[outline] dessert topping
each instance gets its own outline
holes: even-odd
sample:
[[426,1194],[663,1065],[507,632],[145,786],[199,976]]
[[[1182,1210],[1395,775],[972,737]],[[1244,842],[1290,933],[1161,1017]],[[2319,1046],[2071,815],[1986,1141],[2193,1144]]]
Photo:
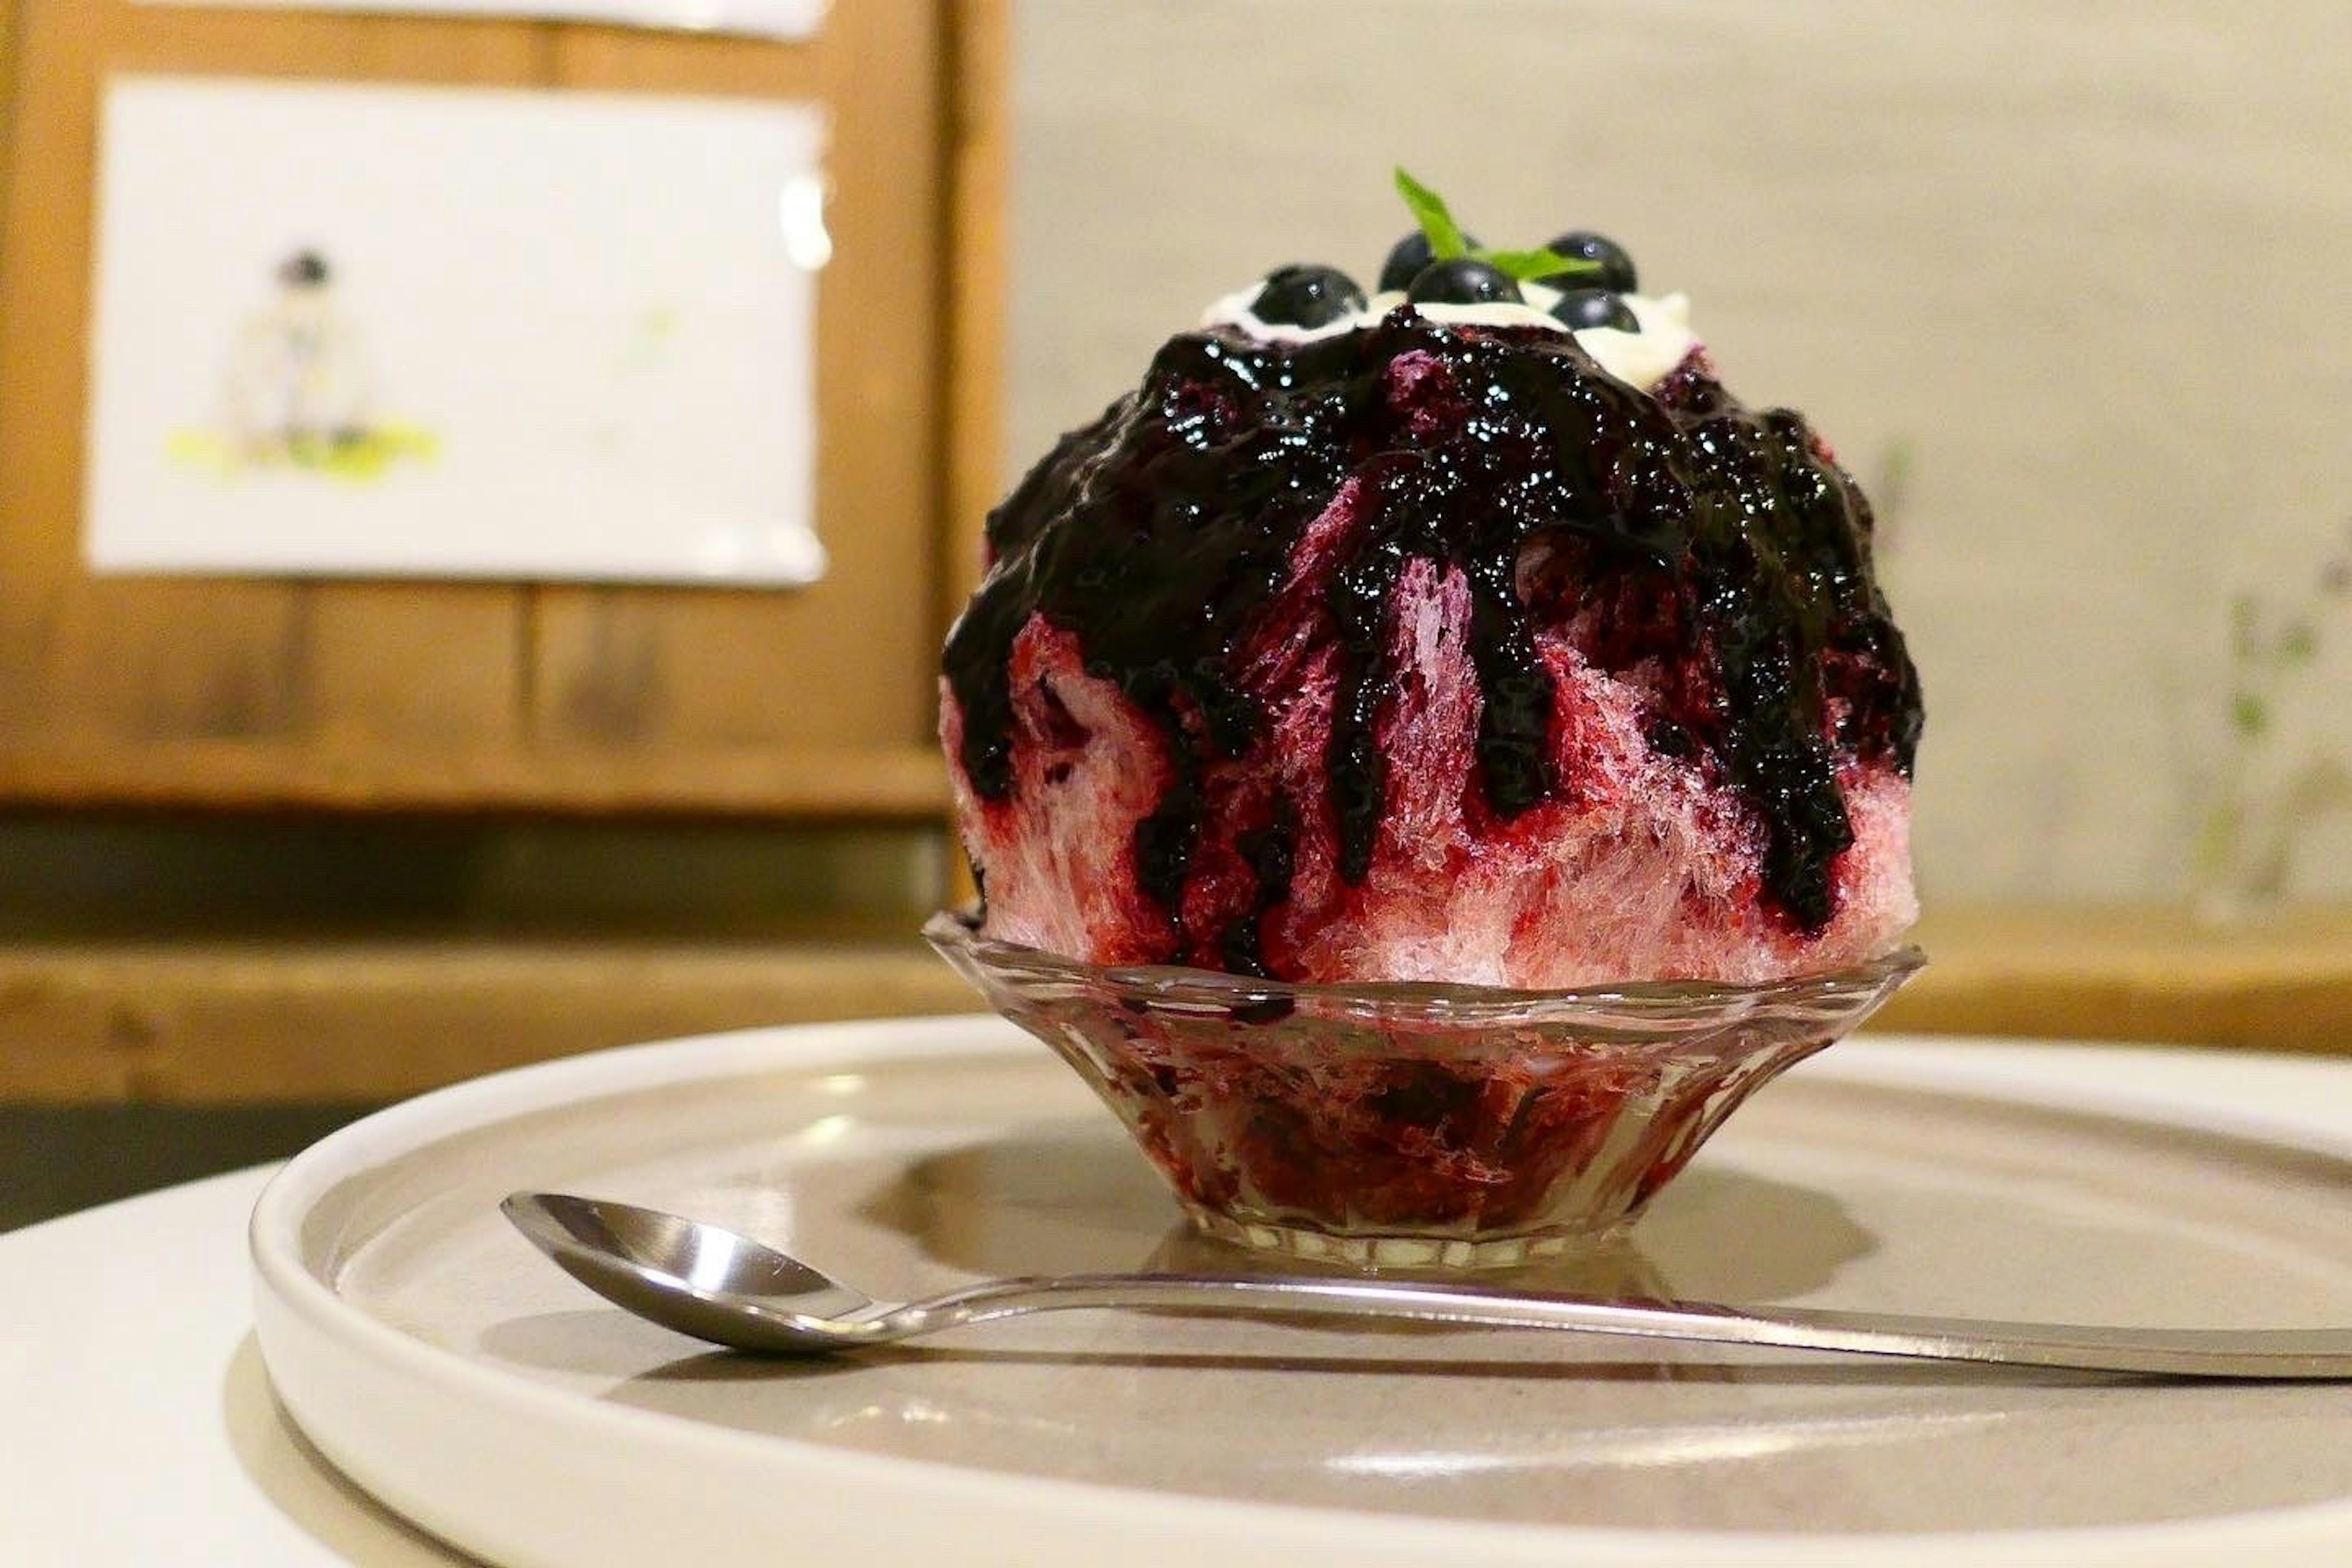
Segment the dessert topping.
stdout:
[[1366,309],[1366,298],[1360,287],[1343,272],[1327,266],[1291,265],[1271,271],[1249,304],[1249,313],[1265,324],[1317,330],[1351,317]]
[[1521,303],[1525,300],[1517,280],[1489,263],[1466,258],[1434,262],[1414,278],[1406,296],[1411,302],[1466,305],[1488,303]]
[[1597,275],[1588,268],[1577,268],[1539,279],[1544,283],[1562,289],[1586,286],[1597,287],[1621,293],[1634,291],[1638,287],[1636,268],[1628,252],[1613,240],[1591,231],[1575,230],[1556,237],[1546,248],[1557,254],[1598,266]]
[[1620,294],[1608,289],[1579,288],[1563,292],[1549,309],[1552,317],[1573,331],[1608,329],[1632,333],[1642,331],[1642,323]]
[[[1089,672],[1113,681],[1166,735],[1171,773],[1160,803],[1135,833],[1140,883],[1172,915],[1202,830],[1207,770],[1267,743],[1288,691],[1253,686],[1248,652],[1297,636],[1330,637],[1340,651],[1322,775],[1338,870],[1351,882],[1367,875],[1391,794],[1378,714],[1401,676],[1391,665],[1391,600],[1414,561],[1461,574],[1473,596],[1466,639],[1483,698],[1475,746],[1484,805],[1502,822],[1560,794],[1551,671],[1537,643],[1590,611],[1601,618],[1589,658],[1646,681],[1687,765],[1723,780],[1754,815],[1763,887],[1800,930],[1822,930],[1837,909],[1832,864],[1853,840],[1838,774],[1840,753],[1887,758],[1907,773],[1920,722],[1917,680],[1871,572],[1868,505],[1797,414],[1743,409],[1694,354],[1651,395],[1603,371],[1580,340],[1552,328],[1454,326],[1402,308],[1372,326],[1309,342],[1251,342],[1215,331],[1171,340],[1137,391],[1062,442],[988,521],[994,567],[950,637],[944,669],[964,718],[961,762],[982,801],[1013,792],[1012,645],[1033,614],[1079,637]],[[1344,542],[1320,594],[1302,600],[1285,588],[1310,524]],[[1278,900],[1295,852],[1286,834],[1261,847],[1262,909]],[[1518,580],[1536,546],[1570,565],[1559,584]],[[1322,631],[1271,626],[1276,615],[1328,616]],[[1253,931],[1234,931],[1226,962],[1244,971]],[[1284,806],[1302,830],[1315,813],[1295,799]]]
[[[1398,240],[1388,254],[1379,277],[1379,288],[1381,292],[1402,292],[1409,289],[1414,279],[1439,258],[1426,232],[1417,227]],[[1466,239],[1465,249],[1455,254],[1463,254],[1478,244],[1475,239]]]

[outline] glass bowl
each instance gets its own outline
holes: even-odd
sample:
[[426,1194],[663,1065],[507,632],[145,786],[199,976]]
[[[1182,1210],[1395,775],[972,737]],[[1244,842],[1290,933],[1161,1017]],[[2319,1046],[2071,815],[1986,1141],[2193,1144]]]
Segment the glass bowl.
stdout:
[[1204,1234],[1253,1248],[1361,1266],[1503,1268],[1614,1239],[1749,1093],[1856,1026],[1926,962],[1916,948],[1902,948],[1855,968],[1752,985],[1668,981],[1546,993],[1429,984],[1292,984],[1173,966],[1101,967],[977,936],[969,916],[945,911],[926,923],[924,936],[1002,1014],[1054,1048],[1118,1117]]

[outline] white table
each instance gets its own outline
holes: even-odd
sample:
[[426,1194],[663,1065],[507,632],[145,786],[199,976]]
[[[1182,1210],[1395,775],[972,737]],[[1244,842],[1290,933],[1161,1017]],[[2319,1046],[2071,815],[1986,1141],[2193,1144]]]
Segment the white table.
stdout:
[[[245,1568],[442,1568],[465,1562],[377,1508],[312,1454],[278,1412],[252,1336],[243,1234],[247,1215],[271,1171],[265,1167],[186,1185],[0,1236],[0,1563],[142,1568],[218,1563]],[[2063,1087],[2091,1081],[2193,1092],[2249,1117],[2323,1115],[2352,1121],[2352,1062],[2112,1047],[1985,1046],[2007,1073]]]
[[215,1564],[250,1568],[427,1568],[467,1563],[373,1504],[314,1454],[278,1411],[252,1332],[243,1237],[247,1215],[274,1167],[257,1168],[174,1188],[0,1236],[0,1563],[99,1568],[158,1568]]

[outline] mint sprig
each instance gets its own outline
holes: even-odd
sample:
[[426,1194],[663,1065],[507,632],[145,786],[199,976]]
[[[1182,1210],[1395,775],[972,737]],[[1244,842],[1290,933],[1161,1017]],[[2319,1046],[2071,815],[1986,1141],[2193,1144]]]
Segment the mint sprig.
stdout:
[[1470,246],[1442,196],[1412,177],[1401,164],[1393,169],[1396,189],[1428,239],[1433,258],[1438,260],[1456,259],[1470,255]]
[[1528,250],[1475,250],[1475,258],[1485,262],[1520,282],[1568,274],[1598,273],[1602,270],[1601,263],[1586,258],[1570,257],[1545,248]]
[[1428,241],[1433,259],[1443,261],[1466,258],[1486,263],[1519,283],[1562,275],[1597,274],[1602,269],[1599,261],[1565,256],[1549,249],[1493,249],[1471,246],[1444,198],[1399,165],[1393,170],[1395,187]]

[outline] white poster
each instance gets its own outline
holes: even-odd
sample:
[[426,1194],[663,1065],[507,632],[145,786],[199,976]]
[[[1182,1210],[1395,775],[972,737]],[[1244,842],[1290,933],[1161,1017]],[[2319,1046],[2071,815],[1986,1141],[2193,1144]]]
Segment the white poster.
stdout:
[[386,15],[453,15],[574,20],[783,38],[807,37],[819,28],[826,9],[826,0],[144,0],[148,4],[335,11]]
[[823,571],[813,520],[814,272],[825,263],[822,112],[810,105],[571,93],[125,77],[110,84],[105,103],[86,510],[88,560],[100,572],[470,576],[753,584],[805,583]]

